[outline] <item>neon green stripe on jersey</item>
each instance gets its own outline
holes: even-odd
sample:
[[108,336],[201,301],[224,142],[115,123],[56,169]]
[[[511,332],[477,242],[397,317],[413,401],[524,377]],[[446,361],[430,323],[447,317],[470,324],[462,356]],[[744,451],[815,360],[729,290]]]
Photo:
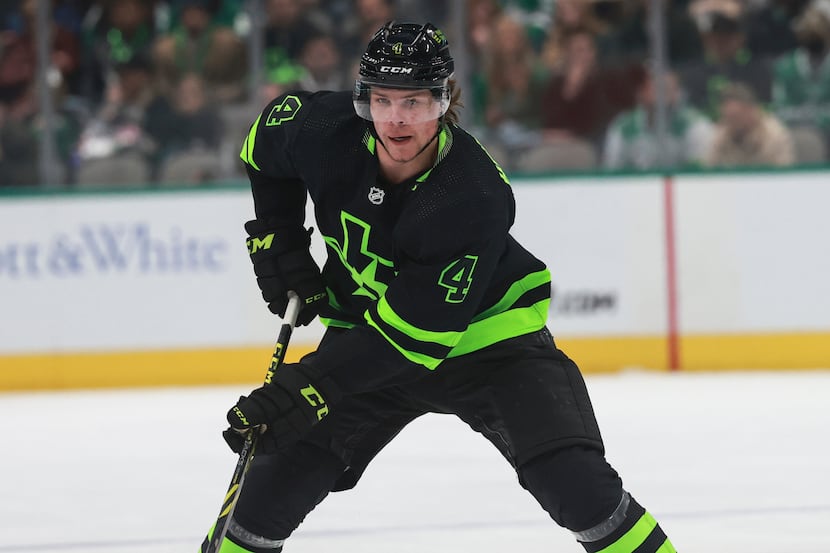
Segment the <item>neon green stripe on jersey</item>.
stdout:
[[363,141],[366,146],[368,150],[371,154],[375,154],[376,150],[376,139],[371,133],[367,131],[363,137]]
[[485,152],[491,160],[495,166],[501,178],[509,186],[510,182],[506,174],[502,168],[499,164],[481,143],[477,138],[475,139],[478,144]]
[[445,125],[443,125],[438,136],[438,154],[432,167],[416,179],[416,182],[421,183],[425,181],[429,176],[431,172],[443,159],[448,153],[453,141],[452,134]]
[[399,345],[388,335],[383,331],[377,323],[373,320],[369,311],[365,312],[365,319],[370,326],[376,330],[402,355],[411,362],[422,365],[433,371],[443,360],[408,350]]
[[423,342],[432,342],[451,349],[462,338],[463,332],[447,331],[440,332],[425,330],[412,325],[399,316],[390,306],[385,296],[382,296],[377,304],[377,312],[382,321],[388,325],[406,335],[411,339]]
[[349,322],[336,319],[323,317],[319,317],[320,322],[326,327],[338,328],[342,328],[347,329],[352,328],[356,326],[355,324]]
[[656,521],[649,513],[645,513],[634,525],[633,527],[616,541],[610,545],[596,553],[631,553],[637,549],[648,537],[657,525]]
[[[327,327],[343,328],[348,329],[357,326],[353,323],[335,318],[319,316],[319,319],[322,324]],[[334,292],[330,287],[327,287],[328,301],[330,307],[335,311],[339,313],[344,312],[339,301],[338,301]]]
[[490,308],[481,313],[474,318],[473,322],[481,321],[499,313],[505,312],[526,292],[533,289],[550,282],[551,279],[549,270],[547,268],[540,271],[529,274],[512,284],[502,299]]
[[542,329],[546,322],[550,299],[546,298],[528,307],[511,309],[471,324],[464,333],[463,337],[447,356],[448,359],[476,351],[500,341],[530,333]]
[[244,142],[240,154],[240,158],[247,164],[259,171],[260,167],[255,163],[253,156],[253,150],[258,127],[262,114],[260,113],[250,130],[249,133]]

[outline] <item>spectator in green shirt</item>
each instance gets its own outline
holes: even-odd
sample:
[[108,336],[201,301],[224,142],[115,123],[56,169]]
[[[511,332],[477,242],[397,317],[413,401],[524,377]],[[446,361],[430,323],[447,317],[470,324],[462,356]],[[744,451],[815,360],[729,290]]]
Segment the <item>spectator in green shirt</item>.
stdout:
[[830,54],[830,0],[814,0],[795,22],[795,28],[800,46],[782,57],[776,63],[774,69],[773,94],[773,109],[777,116],[789,126],[817,126],[830,141]]
[[607,129],[603,152],[603,166],[609,169],[648,169],[660,167],[682,168],[701,164],[712,138],[713,124],[704,114],[682,103],[682,94],[676,74],[667,72],[663,80],[667,108],[666,135],[662,137],[658,136],[656,129],[657,93],[655,80],[648,74],[637,91],[637,107],[618,115]]

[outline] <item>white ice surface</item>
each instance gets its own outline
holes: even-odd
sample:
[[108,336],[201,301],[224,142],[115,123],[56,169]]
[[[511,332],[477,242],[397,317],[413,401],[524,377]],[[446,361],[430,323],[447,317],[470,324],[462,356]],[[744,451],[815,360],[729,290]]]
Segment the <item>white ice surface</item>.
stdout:
[[[587,378],[612,464],[621,472],[626,486],[656,517],[681,553],[829,553],[830,541],[830,370],[786,373],[674,374],[628,373]],[[0,476],[0,553],[155,553],[194,552],[217,514],[236,460],[220,437],[225,411],[248,386],[229,387],[22,394],[0,394]],[[308,518],[286,545],[286,553],[433,553],[465,552],[577,553],[582,550],[564,529],[557,527],[518,484],[511,469],[490,444],[451,416],[429,415],[413,423],[380,454],[355,490],[331,495]]]

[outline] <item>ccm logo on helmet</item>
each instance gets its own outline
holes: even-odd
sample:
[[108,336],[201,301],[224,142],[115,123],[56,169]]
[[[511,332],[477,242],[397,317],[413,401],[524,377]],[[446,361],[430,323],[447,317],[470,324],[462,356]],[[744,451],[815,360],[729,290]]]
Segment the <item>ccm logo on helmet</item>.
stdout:
[[393,66],[380,66],[380,73],[405,74],[411,74],[413,70],[412,68],[401,67]]

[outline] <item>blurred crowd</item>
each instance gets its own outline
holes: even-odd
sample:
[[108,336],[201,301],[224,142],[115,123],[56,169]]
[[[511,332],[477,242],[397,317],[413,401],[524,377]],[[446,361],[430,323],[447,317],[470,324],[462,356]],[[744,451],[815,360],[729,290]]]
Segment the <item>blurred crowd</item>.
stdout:
[[667,70],[654,75],[652,0],[458,0],[463,6],[439,0],[56,0],[50,2],[50,67],[42,79],[38,75],[36,0],[6,0],[0,4],[0,186],[36,186],[43,133],[42,85],[52,91],[51,137],[58,163],[59,185],[74,187],[108,186],[122,183],[199,184],[241,176],[238,152],[250,123],[265,103],[286,89],[339,90],[352,88],[360,53],[371,34],[388,19],[430,21],[445,29],[458,62],[463,63],[464,125],[473,130],[507,170],[526,173],[565,170],[636,170],[776,166],[827,162],[830,127],[830,0],[668,0],[661,7]]

